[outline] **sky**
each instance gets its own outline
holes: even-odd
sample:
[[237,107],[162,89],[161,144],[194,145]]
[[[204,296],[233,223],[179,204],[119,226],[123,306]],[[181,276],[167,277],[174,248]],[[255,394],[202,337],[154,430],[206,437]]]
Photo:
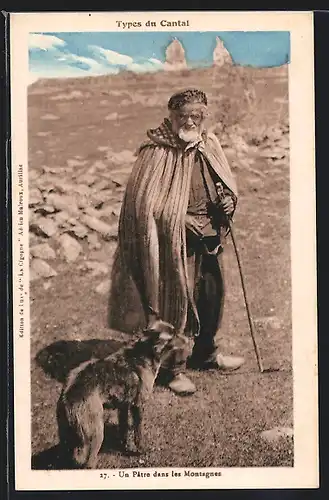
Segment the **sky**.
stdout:
[[216,44],[216,36],[219,36],[236,64],[258,67],[278,66],[290,61],[290,32],[269,31],[243,32],[207,32],[83,32],[29,33],[29,57],[30,83],[39,78],[89,76],[105,74],[115,74],[123,70],[140,72],[161,70],[165,59],[165,49],[174,38],[178,39],[183,45],[188,66],[193,67],[212,65],[212,54]]

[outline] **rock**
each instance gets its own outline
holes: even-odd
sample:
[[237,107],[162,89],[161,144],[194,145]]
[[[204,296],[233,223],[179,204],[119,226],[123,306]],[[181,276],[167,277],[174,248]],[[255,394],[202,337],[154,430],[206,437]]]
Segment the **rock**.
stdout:
[[240,167],[243,168],[248,169],[250,166],[250,158],[247,157],[243,158],[239,157],[239,159],[237,160]]
[[30,253],[33,257],[42,259],[47,260],[51,260],[56,258],[56,254],[52,247],[46,243],[42,243],[34,246],[30,248]]
[[231,56],[229,52],[224,45],[223,41],[217,36],[216,37],[216,46],[213,52],[213,62],[215,66],[219,66],[220,67],[226,65],[224,64],[232,65],[233,63]]
[[77,242],[74,238],[69,235],[65,233],[60,236],[58,240],[61,247],[62,253],[66,261],[71,262],[75,261],[78,257],[79,255],[82,251],[82,247],[79,242]]
[[50,131],[40,131],[36,134],[38,135],[36,136],[45,137],[52,134],[52,132]]
[[114,241],[110,242],[105,242],[99,250],[95,250],[89,254],[89,260],[95,260],[99,262],[104,262],[108,265],[111,266],[112,261],[116,251],[117,251],[117,243]]
[[98,170],[104,170],[108,167],[107,166],[103,161],[99,160],[95,162],[94,161],[93,166]]
[[66,212],[69,214],[77,216],[80,214],[79,209],[73,197],[68,195],[62,195],[55,193],[49,193],[47,196],[47,202],[54,206],[57,210]]
[[117,168],[112,168],[110,172],[111,174],[111,180],[114,176],[114,178],[118,176],[122,179],[123,177],[126,181],[127,180],[131,173],[132,169],[132,165],[130,164],[128,165],[121,165]]
[[90,187],[84,184],[78,184],[78,185],[72,187],[73,192],[77,193],[77,194],[85,196],[89,196],[90,194]]
[[58,116],[51,114],[46,114],[41,117],[42,120],[58,120],[59,118]]
[[35,211],[37,213],[39,213],[45,216],[51,214],[52,214],[55,212],[55,208],[51,205],[46,204],[36,208]]
[[67,165],[70,167],[74,167],[83,166],[87,164],[89,162],[86,160],[82,160],[74,158],[72,159],[68,159],[67,161]]
[[39,170],[31,168],[29,168],[28,176],[29,180],[29,182],[34,181],[42,175],[42,172]]
[[284,438],[293,438],[293,429],[289,427],[275,427],[275,428],[261,432],[261,438],[269,443],[274,444],[280,440]]
[[279,330],[282,326],[280,319],[276,316],[268,316],[266,317],[255,318],[255,320],[254,320],[256,324],[265,328],[271,328],[277,330]]
[[98,237],[96,233],[90,233],[87,235],[87,239],[90,249],[93,250],[99,250],[101,247],[101,245],[98,239]]
[[271,159],[282,159],[285,157],[286,153],[286,151],[281,148],[267,148],[267,149],[260,152],[260,156]]
[[136,158],[135,153],[129,150],[124,150],[118,153],[114,153],[116,152],[109,150],[106,154],[106,159],[110,161],[112,163],[120,165],[120,164],[131,163],[135,162]]
[[84,213],[94,218],[99,218],[101,214],[100,214],[99,210],[96,209],[92,207],[87,207],[83,210],[84,212]]
[[95,289],[96,292],[102,295],[107,295],[110,291],[111,283],[110,279],[107,279],[100,283]]
[[120,204],[116,203],[114,206],[111,202],[109,205],[102,207],[99,211],[101,219],[102,218],[110,218],[116,220],[113,218],[119,218],[121,209],[121,202]]
[[90,195],[86,196],[87,195],[77,195],[76,200],[77,205],[80,211],[84,209],[90,205]]
[[[73,170],[69,167],[60,167],[58,166],[54,167],[42,166],[44,173],[48,173],[60,175],[58,174],[65,174],[72,171]],[[58,181],[54,180],[56,181],[54,182],[60,182]]]
[[117,217],[120,217],[121,209],[121,203],[113,206],[112,207],[112,214]]
[[103,262],[91,261],[87,261],[83,264],[82,268],[87,270],[93,272],[91,272],[91,276],[96,276],[100,274],[108,274],[109,272],[109,267]]
[[28,197],[28,201],[29,207],[33,207],[42,203],[43,203],[43,197],[39,189],[37,188],[32,188],[29,190]]
[[78,222],[76,218],[74,217],[69,217],[67,221],[69,223],[67,224],[74,225],[78,224]]
[[110,184],[109,180],[102,179],[102,180],[93,185],[93,190],[97,192],[100,191],[107,189],[109,189],[111,186],[111,182]]
[[[40,219],[40,215],[35,212],[37,211],[33,210],[29,210],[29,223],[30,233],[36,234],[35,230],[34,232],[32,226],[33,224],[37,224]],[[37,236],[44,236],[39,233]]]
[[110,189],[103,189],[103,190],[93,193],[92,198],[91,196],[92,205],[97,206],[106,202],[109,202],[112,198],[113,200],[113,191]]
[[100,233],[104,240],[108,241],[117,237],[117,230],[118,232],[117,224],[110,225],[94,217],[84,213],[81,217],[81,222],[90,228],[99,233]]
[[80,91],[72,91],[68,93],[67,94],[63,93],[50,97],[51,100],[67,100],[78,99],[83,97],[86,98],[90,95],[89,93],[85,93],[85,94]]
[[38,238],[38,236],[31,232],[29,232],[29,246],[32,247],[34,245],[38,244],[40,240],[40,238]]
[[105,117],[105,120],[117,120],[118,118],[118,113],[116,112],[112,112],[114,113],[111,113]]
[[79,183],[88,185],[89,186],[93,185],[95,183],[96,179],[97,178],[93,175],[87,173],[80,176],[79,177]]
[[234,157],[236,155],[236,151],[231,147],[227,146],[223,146],[222,144],[222,146],[225,152],[225,155],[229,157]]
[[274,126],[267,129],[266,132],[267,137],[272,141],[274,141],[279,140],[282,136],[282,132],[279,127],[275,126]]
[[60,211],[60,212],[55,213],[53,217],[57,224],[61,227],[63,226],[63,224],[67,222],[70,217],[70,215],[65,211]]
[[53,180],[53,188],[55,188],[51,191],[56,191],[59,193],[63,194],[67,193],[71,193],[74,188],[74,184],[65,179],[58,179],[58,178]]
[[166,59],[164,65],[164,70],[179,70],[187,68],[187,65],[185,55],[185,51],[182,44],[179,40],[175,38],[166,48]]
[[31,284],[34,280],[35,281],[41,277],[34,271],[34,270],[30,268],[29,275],[29,280]]
[[91,175],[92,175],[92,176],[96,174],[96,169],[94,165],[90,166],[86,172],[86,174]]
[[38,187],[40,191],[45,192],[49,192],[53,190],[54,186],[54,184],[51,179],[49,175],[42,175],[36,179],[34,183]]
[[237,135],[233,135],[230,139],[231,143],[233,147],[236,151],[248,153],[249,147],[245,140],[241,137]]
[[88,234],[88,230],[84,225],[77,223],[73,226],[73,228],[68,231],[68,235],[69,234],[80,239],[84,239]]
[[36,234],[41,236],[48,237],[54,236],[56,233],[58,228],[54,221],[48,218],[42,217],[40,217],[37,221],[32,223],[30,226],[30,230]]
[[53,277],[57,275],[57,272],[49,266],[50,265],[43,260],[39,258],[34,258],[31,263],[32,278],[35,279],[42,278],[46,278]]

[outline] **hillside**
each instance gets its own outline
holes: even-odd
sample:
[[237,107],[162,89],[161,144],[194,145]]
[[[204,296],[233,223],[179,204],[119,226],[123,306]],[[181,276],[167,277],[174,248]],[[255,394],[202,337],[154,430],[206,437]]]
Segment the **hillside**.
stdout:
[[[258,373],[248,327],[235,256],[229,238],[225,250],[226,277],[228,293],[221,344],[226,353],[242,353],[247,361],[242,371],[230,377],[211,372],[190,374],[200,390],[192,398],[181,400],[163,388],[156,388],[146,414],[149,450],[143,461],[123,456],[112,448],[100,455],[100,467],[169,466],[292,466],[292,442],[288,437],[271,444],[261,438],[261,432],[278,427],[292,427],[291,326],[290,308],[289,128],[288,113],[288,66],[277,68],[212,68],[143,74],[123,73],[118,75],[61,80],[40,80],[28,87],[30,219],[31,320],[33,439],[34,467],[55,467],[57,437],[55,406],[61,386],[58,370],[64,370],[94,350],[113,349],[110,339],[125,340],[125,336],[109,330],[107,326],[107,308],[111,263],[116,244],[118,217],[126,181],[133,164],[135,151],[148,129],[158,125],[165,115],[168,98],[174,92],[185,87],[200,87],[209,95],[209,125],[219,137],[237,177],[240,196],[235,225],[250,300],[265,365],[277,364],[283,370],[267,376]],[[61,341],[61,349],[48,347],[55,342]],[[115,417],[109,416],[110,435]]]

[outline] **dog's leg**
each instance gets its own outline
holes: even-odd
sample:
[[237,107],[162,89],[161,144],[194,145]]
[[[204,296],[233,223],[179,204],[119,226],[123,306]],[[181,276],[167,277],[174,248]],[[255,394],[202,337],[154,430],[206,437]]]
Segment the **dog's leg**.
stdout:
[[134,433],[134,441],[136,449],[136,453],[139,454],[143,453],[143,444],[144,446],[143,439],[142,425],[143,411],[143,406],[140,402],[139,404],[134,405],[131,407],[131,411],[133,423]]
[[77,437],[74,431],[71,427],[69,421],[69,416],[67,406],[66,408],[65,400],[62,393],[58,401],[57,405],[56,414],[57,420],[60,449],[61,462],[64,469],[70,469],[75,467],[75,463],[73,459],[73,451],[77,441]]
[[128,419],[129,415],[129,405],[127,404],[123,404],[118,410],[119,437],[120,441],[120,442],[124,450],[127,450],[128,444],[128,439],[129,423]]
[[104,424],[103,415],[97,415],[95,423],[95,432],[93,435],[92,440],[90,445],[90,449],[89,456],[86,463],[86,468],[92,469],[96,466],[98,454],[103,442],[104,436]]
[[78,438],[78,444],[75,445],[73,452],[73,458],[77,467],[85,468],[90,452],[91,438],[92,429],[90,428],[90,424],[94,425],[91,418],[87,413],[87,409],[81,404],[79,405],[74,405],[72,409],[71,418],[72,431],[75,433]]
[[104,432],[103,409],[102,401],[97,393],[95,393],[86,400],[72,406],[71,411],[71,424],[74,431],[78,437],[79,444],[74,447],[73,456],[77,466],[84,468],[94,468],[96,464],[97,456],[103,441]]
[[89,420],[89,433],[88,437],[89,443],[89,451],[85,467],[91,469],[95,468],[97,461],[97,457],[103,442],[104,436],[104,415],[103,404],[97,392],[89,401],[89,412],[88,418],[91,419],[91,426]]

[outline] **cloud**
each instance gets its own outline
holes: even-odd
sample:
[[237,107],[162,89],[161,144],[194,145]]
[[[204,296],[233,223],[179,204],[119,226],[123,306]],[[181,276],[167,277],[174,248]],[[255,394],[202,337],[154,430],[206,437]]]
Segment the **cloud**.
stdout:
[[148,60],[152,63],[156,64],[157,65],[161,65],[162,67],[163,63],[163,62],[155,58],[151,58]]
[[45,67],[35,69],[29,72],[28,86],[39,79],[58,78],[77,78],[89,76],[97,76],[109,74],[117,74],[120,70],[117,68],[106,68],[96,66],[96,67],[88,69],[83,69],[77,66],[72,65],[63,63],[60,65],[49,65]]
[[138,56],[134,58],[109,49],[94,45],[89,45],[85,48],[84,55],[79,55],[70,51],[70,45],[59,38],[51,35],[38,35],[32,34],[30,40],[30,73],[29,84],[34,82],[39,78],[57,78],[104,75],[109,74],[116,74],[123,70],[131,71],[136,73],[153,72],[163,69],[163,63],[158,59],[154,57],[148,58]]
[[155,61],[151,59],[147,59],[139,62],[134,62],[126,67],[126,69],[135,72],[139,73],[144,72],[151,72],[158,71],[163,68],[163,64],[161,61],[153,62]]
[[130,56],[109,49],[105,49],[102,47],[94,45],[89,45],[88,49],[91,53],[95,59],[99,59],[104,66],[105,73],[109,73],[109,67],[123,69],[131,71],[138,73],[150,71],[157,71],[163,67],[163,63],[159,60],[155,58],[139,58],[141,57],[135,59]]
[[109,68],[100,63],[94,59],[87,57],[81,56],[71,53],[60,56],[57,60],[67,63],[70,67],[70,63],[84,71],[88,72],[88,74],[103,74],[107,72]]
[[130,56],[113,51],[109,49],[105,49],[101,47],[93,45],[89,45],[88,48],[95,57],[99,57],[103,60],[105,60],[107,64],[124,69],[135,72],[157,71],[163,67],[163,63],[159,60],[155,58],[141,58],[139,57],[135,59]]
[[88,48],[90,51],[96,55],[100,55],[104,58],[105,58],[107,62],[113,65],[121,65],[125,66],[133,63],[133,58],[124,54],[119,53],[111,50],[109,49],[105,49],[101,47],[93,45],[89,45]]
[[[80,78],[88,76],[94,76],[106,74],[105,72],[100,73],[89,71],[83,70],[77,67],[66,65],[59,67],[53,67],[49,66],[48,68],[40,69],[41,70],[30,71],[29,76],[28,85],[32,84],[39,79],[58,78]],[[112,73],[117,73],[120,71],[114,69]]]
[[28,43],[30,49],[37,49],[45,51],[49,50],[53,50],[57,47],[65,46],[66,42],[59,38],[55,36],[51,35],[46,35],[40,34],[30,33]]

